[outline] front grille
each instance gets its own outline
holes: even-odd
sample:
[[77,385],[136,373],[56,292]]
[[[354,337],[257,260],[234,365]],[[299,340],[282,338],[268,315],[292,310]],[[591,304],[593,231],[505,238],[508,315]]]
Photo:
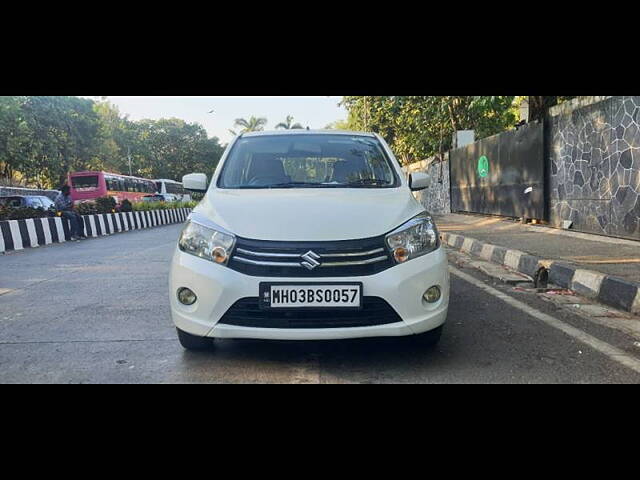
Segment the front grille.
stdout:
[[321,277],[366,276],[380,272],[394,265],[384,242],[384,236],[368,239],[321,242],[290,242],[253,240],[238,238],[228,266],[234,270],[253,276],[284,277]]
[[251,297],[242,299],[233,304],[218,323],[220,324],[248,327],[288,329],[337,328],[348,328],[381,325],[397,323],[402,321],[396,311],[384,300],[378,297],[363,297],[363,307],[359,310],[321,310],[279,311],[275,309],[260,309],[258,297]]

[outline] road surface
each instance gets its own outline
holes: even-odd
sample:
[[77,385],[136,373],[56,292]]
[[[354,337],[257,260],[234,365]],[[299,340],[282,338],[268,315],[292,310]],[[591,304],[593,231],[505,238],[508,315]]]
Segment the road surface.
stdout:
[[640,379],[640,349],[634,344],[638,339],[622,331],[559,310],[534,294],[515,291],[513,287],[497,283],[475,270],[452,266],[452,298],[449,317],[440,345],[429,350],[405,338],[310,342],[290,342],[247,340],[218,340],[211,352],[186,352],[178,343],[169,313],[167,286],[168,265],[181,226],[173,225],[73,243],[49,246],[0,256],[0,383],[256,383],[638,383]]

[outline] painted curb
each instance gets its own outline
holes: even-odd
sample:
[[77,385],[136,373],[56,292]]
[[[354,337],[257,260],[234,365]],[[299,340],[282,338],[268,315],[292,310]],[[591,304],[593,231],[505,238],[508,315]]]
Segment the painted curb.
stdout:
[[[46,217],[29,219],[0,221],[0,253],[7,251],[15,251],[57,243],[62,243],[70,240],[70,232],[69,221],[59,217]],[[96,237],[134,230],[185,222],[191,211],[190,207],[177,209],[140,211],[108,214],[82,215],[86,237]]]
[[550,283],[572,290],[579,294],[618,309],[633,313],[640,313],[640,283],[632,282],[596,271],[583,269],[579,266],[548,259],[542,259],[528,253],[491,244],[458,234],[448,233],[442,233],[441,237],[444,244],[454,249],[477,256],[485,260],[504,266],[529,277],[533,280],[540,269],[544,268],[548,271]]

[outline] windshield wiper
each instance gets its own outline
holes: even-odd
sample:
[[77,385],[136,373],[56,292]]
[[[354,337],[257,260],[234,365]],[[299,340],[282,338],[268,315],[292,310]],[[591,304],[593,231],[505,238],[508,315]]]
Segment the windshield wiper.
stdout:
[[322,183],[306,182],[283,182],[285,183],[280,183],[268,185],[262,188],[292,188],[300,186],[317,187],[321,187],[327,184]]
[[351,186],[388,186],[389,184],[388,182],[376,179],[359,179],[350,182],[346,185]]

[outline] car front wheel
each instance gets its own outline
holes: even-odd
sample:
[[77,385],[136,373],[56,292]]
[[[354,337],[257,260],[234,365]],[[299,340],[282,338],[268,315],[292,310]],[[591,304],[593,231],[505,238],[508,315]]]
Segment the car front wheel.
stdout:
[[205,350],[213,348],[213,342],[212,338],[196,336],[183,331],[179,329],[176,329],[177,331],[179,341],[183,348],[190,350]]

